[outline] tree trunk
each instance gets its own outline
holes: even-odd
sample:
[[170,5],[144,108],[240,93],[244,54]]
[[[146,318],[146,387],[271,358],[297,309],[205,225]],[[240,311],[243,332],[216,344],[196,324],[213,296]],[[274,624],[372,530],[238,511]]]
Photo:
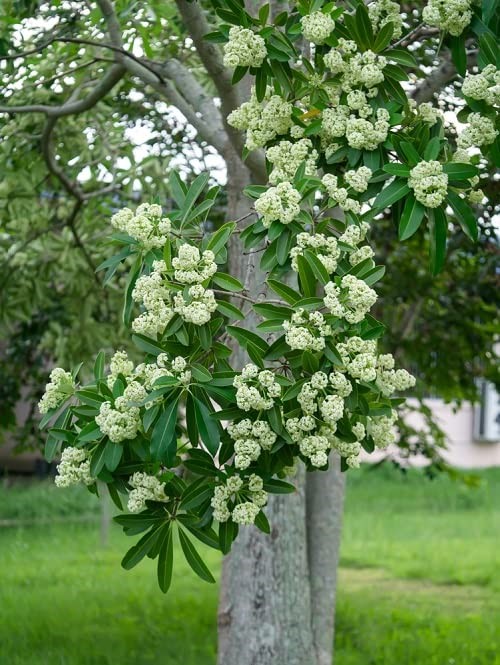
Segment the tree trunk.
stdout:
[[[332,454],[329,471],[306,474],[304,466],[300,468],[295,481],[297,492],[292,495],[271,495],[266,511],[272,530],[269,536],[254,527],[242,527],[230,554],[223,561],[218,619],[219,636],[218,665],[332,665],[335,593],[344,485],[338,458]],[[260,254],[243,255],[241,247],[232,247],[231,273],[241,279],[254,299],[265,298],[264,277],[258,267]],[[250,202],[240,193],[250,180],[248,172],[237,159],[228,159],[228,219],[240,218],[250,210]],[[235,360],[241,365],[246,361],[243,355]],[[247,317],[245,325],[252,326]]]

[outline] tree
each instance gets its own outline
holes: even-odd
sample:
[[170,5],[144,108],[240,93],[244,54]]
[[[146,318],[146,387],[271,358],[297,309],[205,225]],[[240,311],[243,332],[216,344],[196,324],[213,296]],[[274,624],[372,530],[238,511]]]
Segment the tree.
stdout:
[[[47,120],[41,135],[42,154],[52,175],[75,201],[76,215],[102,197],[108,189],[99,170],[106,157],[97,157],[97,162],[90,166],[91,178],[82,184],[69,176],[72,168],[61,169],[53,151],[56,118],[89,110],[126,77],[150,86],[160,96],[176,106],[204,139],[224,157],[228,165],[228,219],[245,217],[252,209],[241,195],[243,188],[252,181],[263,182],[267,176],[261,151],[251,152],[244,163],[240,156],[244,138],[226,123],[227,113],[233,111],[248,92],[247,80],[243,77],[235,87],[216,47],[202,38],[208,31],[207,18],[219,32],[213,36],[215,43],[228,40],[228,27],[221,26],[215,14],[226,22],[260,31],[267,55],[264,61],[249,74],[256,74],[256,98],[248,108],[250,116],[265,100],[267,82],[273,85],[279,97],[294,100],[296,112],[283,134],[297,146],[307,146],[307,155],[292,159],[279,148],[280,137],[259,137],[255,127],[249,127],[248,139],[267,148],[271,177],[281,180],[279,173],[295,162],[300,172],[287,175],[299,192],[302,183],[323,193],[323,211],[333,204],[345,209],[347,222],[359,223],[355,201],[370,201],[392,174],[397,179],[382,190],[368,214],[362,211],[362,218],[382,215],[386,206],[391,206],[392,219],[401,219],[400,235],[406,238],[421,225],[426,214],[429,218],[434,272],[442,264],[446,226],[446,210],[439,205],[433,209],[437,196],[447,197],[460,223],[471,237],[476,233],[470,210],[459,193],[471,189],[469,179],[476,176],[477,170],[463,150],[458,160],[452,160],[441,122],[432,106],[420,106],[417,112],[410,109],[399,82],[402,76],[420,71],[425,62],[424,49],[436,44],[436,29],[423,27],[416,22],[415,29],[409,25],[404,38],[399,36],[399,16],[391,5],[374,2],[368,14],[361,8],[328,18],[331,6],[325,5],[322,16],[314,13],[322,6],[299,6],[300,15],[314,16],[301,22],[297,10],[280,17],[273,7],[274,28],[267,24],[266,9],[262,10],[257,23],[237,5],[227,3],[206,14],[195,4],[179,3],[178,8],[205,70],[198,79],[193,76],[196,66],[187,68],[183,62],[194,61],[192,48],[179,46],[179,30],[168,33],[166,18],[173,16],[172,7],[151,6],[157,13],[156,22],[139,15],[131,19],[126,6],[117,5],[117,14],[110,3],[99,2],[102,14],[85,10],[79,15],[75,6],[69,5],[68,13],[58,12],[58,21],[50,34],[34,40],[35,53],[26,55],[27,63],[43,49],[54,49],[56,54],[71,55],[71,49],[85,45],[94,56],[78,73],[84,90],[92,75],[99,80],[86,97],[72,80],[68,85],[76,100],[54,107],[45,99],[30,99],[14,105],[9,98],[7,105],[10,113],[42,114]],[[232,601],[229,615],[223,597],[221,662],[234,662],[234,653],[243,662],[304,662],[316,652],[318,662],[329,662],[333,624],[333,578],[330,588],[324,581],[325,570],[335,571],[331,529],[318,529],[316,524],[325,524],[320,507],[326,511],[330,501],[326,489],[339,487],[327,477],[335,471],[333,463],[329,472],[308,475],[307,488],[288,500],[274,499],[267,512],[280,534],[275,538],[264,538],[249,529],[239,537],[226,569],[227,588]],[[356,106],[363,99],[358,95],[336,98],[335,89],[345,85],[343,69],[350,50],[339,52],[337,38],[354,36],[359,50],[364,53],[380,39],[380,51],[391,60],[382,67],[383,60],[375,58],[366,75],[383,77],[378,95],[371,102],[375,107],[390,108],[387,131],[381,114],[379,127],[374,121],[370,130]],[[480,66],[497,57],[487,26],[495,12],[485,6],[482,17],[456,14],[449,17],[436,2],[424,17],[433,27],[436,23],[453,35],[445,37],[445,44],[451,48],[455,64],[463,72],[465,45],[465,35],[475,43],[480,33]],[[488,141],[494,133],[487,119],[494,109],[488,102],[484,81],[490,73],[468,78],[469,105],[474,113],[484,113],[484,118],[472,117],[470,126],[463,134],[460,144],[485,142],[482,153],[495,157],[496,143],[490,150]],[[345,176],[346,171],[359,170],[360,163],[372,171],[366,191],[358,193],[354,185],[347,198],[332,178],[320,183],[307,171],[308,163],[300,165],[313,148],[318,152],[318,165],[327,174]],[[246,267],[239,262],[231,267],[232,275],[244,269],[246,297],[256,300],[261,294],[262,284],[257,253],[251,253]],[[325,278],[324,271],[307,250],[298,262],[301,291],[305,284],[314,299],[313,284]],[[293,226],[287,225],[271,241],[265,253],[267,270],[276,268],[279,263],[278,247],[295,240],[295,232],[289,233]],[[226,62],[232,65],[248,51],[247,33],[235,31],[226,48]],[[456,75],[448,61],[414,93],[419,101],[432,90],[432,80],[441,86]],[[356,122],[352,123],[346,138],[335,125],[338,119],[329,109],[338,109],[339,100],[344,108],[350,103]],[[264,623],[275,627],[278,615],[286,637],[294,634],[297,640],[283,640],[281,633],[269,631],[267,642],[257,639]],[[258,195],[260,212],[271,211],[275,202],[267,191],[250,189],[249,194]],[[165,54],[155,39],[160,30],[171,38],[166,41],[176,56],[163,63]],[[221,112],[204,89],[208,77],[221,97]],[[323,229],[319,221],[320,232],[336,234],[343,232],[342,222],[330,223]],[[259,223],[251,225],[255,241],[263,241],[267,232]],[[418,46],[418,60],[397,47],[411,42]],[[253,563],[261,562],[260,576],[254,577],[255,566],[241,567],[243,555]],[[142,41],[143,52],[139,56],[130,50],[133,38]],[[374,90],[368,80],[354,85],[355,90]],[[437,160],[445,164],[446,174],[436,166],[419,166]],[[434,189],[427,192],[421,182],[431,176]],[[234,118],[240,127],[247,123],[241,110]],[[292,632],[289,626],[297,626],[297,616],[301,617],[303,630]],[[300,218],[304,224],[321,220],[314,209],[314,218]],[[302,54],[302,70],[295,64],[297,48]],[[287,134],[291,124],[301,128],[294,137]],[[369,139],[382,145],[376,149],[367,149]],[[89,125],[86,117],[78,116],[81,120],[80,131]],[[106,74],[98,69],[109,55]],[[337,24],[323,39],[325,27],[332,26],[332,19]],[[236,71],[236,78],[243,74],[244,59]],[[271,557],[283,564],[271,570]],[[462,33],[470,19],[473,33]],[[331,82],[325,83],[317,78],[324,72]],[[395,128],[405,135],[406,141],[399,141]],[[386,138],[370,136],[377,128]],[[42,87],[35,92],[43,98],[47,88]],[[244,623],[247,632],[244,637],[238,629]],[[130,185],[129,173],[122,178],[125,185]],[[81,164],[76,163],[73,171],[81,174]],[[112,178],[113,188],[120,184],[120,178]],[[314,56],[310,63],[306,58],[311,48]],[[277,234],[277,226],[272,223],[269,232]],[[314,537],[314,547],[305,548],[305,542],[312,543]],[[268,593],[272,588],[279,588],[281,593]],[[107,34],[103,29],[102,17],[106,20]],[[344,63],[336,73],[339,58]],[[410,188],[406,183],[411,168]],[[236,593],[246,587],[248,594]],[[322,612],[312,612],[312,608],[321,608]],[[302,190],[303,199],[307,200],[307,192]],[[21,67],[18,76],[26,76]],[[231,572],[233,568],[238,572],[238,578]],[[303,44],[301,33],[308,39]],[[390,21],[385,14],[389,7]],[[129,102],[125,93],[124,106]],[[430,209],[422,211],[425,203]],[[294,577],[292,571],[301,573]]]

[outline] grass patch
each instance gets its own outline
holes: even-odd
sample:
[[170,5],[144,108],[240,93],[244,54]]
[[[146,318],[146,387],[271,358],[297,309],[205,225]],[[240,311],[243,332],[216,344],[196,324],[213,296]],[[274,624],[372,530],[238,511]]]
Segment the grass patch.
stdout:
[[[500,523],[500,470],[481,472],[482,486],[473,491],[444,477],[428,482],[418,470],[402,477],[396,470],[362,471],[349,474],[337,611],[336,665],[500,665],[500,641],[497,628],[500,606],[498,574],[500,557],[497,539]],[[215,665],[217,588],[199,581],[186,565],[177,547],[173,588],[165,597],[156,586],[154,562],[147,560],[130,572],[121,570],[119,563],[130,541],[114,525],[107,548],[99,546],[99,523],[71,523],[0,529],[0,663],[8,665],[146,665]],[[42,519],[92,515],[98,520],[98,502],[83,489],[58,490],[45,483],[0,489],[0,519]],[[216,551],[199,547],[213,573],[219,574],[220,558]]]

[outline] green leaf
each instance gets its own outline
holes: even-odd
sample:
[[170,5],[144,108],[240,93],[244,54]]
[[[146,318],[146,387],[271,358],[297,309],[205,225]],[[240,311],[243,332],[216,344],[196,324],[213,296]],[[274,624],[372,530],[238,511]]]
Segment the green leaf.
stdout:
[[399,225],[399,239],[402,241],[406,240],[412,236],[418,229],[424,217],[425,209],[421,203],[417,201],[412,192],[407,197]]
[[81,391],[76,391],[75,396],[83,403],[94,407],[98,409],[100,408],[102,403],[106,401],[106,398],[102,396],[98,393],[94,391],[90,390],[79,390]]
[[407,182],[404,180],[397,178],[379,193],[374,202],[374,208],[381,210],[390,206],[394,203],[399,200],[410,192]]
[[388,163],[383,166],[383,171],[384,171],[392,175],[403,177],[408,177],[410,173],[410,169],[407,165],[395,163]]
[[213,484],[211,485],[207,484],[207,479],[204,477],[191,482],[183,493],[179,507],[184,510],[189,511],[206,501],[213,496]]
[[302,298],[302,295],[287,285],[272,279],[268,279],[267,283],[272,290],[279,296],[289,304],[293,305]]
[[269,493],[280,494],[297,493],[297,488],[293,485],[287,482],[277,479],[271,479],[263,482],[263,489]]
[[467,57],[465,36],[463,35],[449,37],[450,48],[452,60],[458,72],[461,76],[465,76],[467,68]]
[[255,526],[264,533],[270,534],[271,528],[268,520],[266,516],[262,510],[260,510],[255,519]]
[[313,272],[303,255],[298,255],[296,258],[301,289],[305,297],[314,297],[316,294],[317,282]]
[[244,290],[244,285],[237,279],[232,276],[225,273],[218,272],[213,275],[212,280],[219,286],[223,289],[227,291],[236,292]]
[[188,190],[180,212],[180,220],[182,226],[189,218],[189,214],[196,201],[206,186],[210,177],[208,173],[203,173],[196,177]]
[[443,266],[446,254],[447,220],[445,212],[442,208],[437,208],[428,211],[430,230],[430,265],[432,274],[437,275],[441,270]]
[[323,285],[324,285],[331,281],[330,276],[327,270],[324,265],[316,255],[310,250],[307,248],[304,252],[304,257],[311,268],[315,276],[319,281]]
[[105,461],[105,465],[107,469],[111,472],[115,471],[119,464],[121,460],[123,453],[123,449],[122,445],[115,443],[109,440],[106,444],[104,452]]
[[233,233],[237,225],[236,222],[227,222],[220,227],[217,231],[213,233],[209,240],[207,245],[207,249],[213,251],[215,255],[225,246],[232,233]]
[[172,466],[175,458],[177,447],[176,431],[178,403],[180,395],[177,395],[166,407],[159,417],[153,429],[151,436],[151,453],[154,459],[165,463],[167,467]]
[[94,420],[86,424],[84,428],[78,433],[77,438],[77,442],[90,442],[99,440],[103,435],[98,425],[97,425]]
[[187,562],[194,572],[202,579],[210,583],[215,583],[215,580],[207,567],[199,555],[191,541],[179,525],[178,529],[180,544]]
[[106,456],[106,449],[107,443],[103,441],[97,447],[93,452],[91,457],[90,466],[90,475],[93,477],[97,477],[100,472],[103,468],[105,464]]
[[387,51],[385,55],[388,59],[403,65],[410,67],[417,67],[418,64],[415,58],[408,50],[404,49],[393,48]]
[[478,234],[477,221],[471,208],[458,194],[449,189],[447,199],[454,212],[457,219],[463,231],[473,242],[477,242]]
[[131,319],[132,310],[134,305],[132,294],[137,280],[140,274],[142,265],[142,256],[139,254],[130,272],[127,282],[125,293],[124,303],[122,313],[122,320],[125,326],[129,326]]
[[217,309],[225,316],[231,319],[240,320],[244,320],[245,316],[241,310],[231,303],[227,301],[223,300],[217,300]]
[[170,522],[162,527],[162,530],[159,536],[159,554],[157,568],[157,575],[160,588],[163,593],[167,592],[170,586],[172,578],[173,562],[173,534],[171,524]]
[[95,360],[93,369],[94,377],[97,381],[104,377],[105,357],[105,353],[102,351],[100,351],[97,356]]
[[407,141],[403,141],[400,143],[400,147],[407,160],[408,160],[411,166],[413,166],[422,161],[420,155],[412,144]]
[[165,351],[160,344],[154,340],[142,335],[138,334],[132,334],[132,340],[139,350],[150,354],[156,356],[157,356]]
[[373,51],[377,53],[383,50],[387,47],[390,42],[393,35],[394,29],[394,23],[389,22],[382,26],[377,35],[374,44]]
[[196,419],[196,423],[200,434],[201,439],[212,455],[216,454],[220,444],[220,431],[218,425],[211,417],[211,413],[205,403],[196,397],[194,397],[194,410]]
[[463,163],[451,162],[443,165],[443,172],[447,174],[450,180],[466,180],[474,177],[478,175],[478,169],[474,165]]
[[223,554],[227,554],[230,551],[232,543],[237,534],[236,525],[230,520],[228,520],[219,524],[219,531],[218,533],[220,550],[221,550]]
[[262,354],[265,354],[269,348],[269,346],[266,341],[262,339],[259,335],[245,329],[234,326],[227,326],[227,330],[231,336],[232,336],[246,348],[250,344],[257,348]]
[[123,558],[121,564],[124,569],[129,570],[139,563],[153,548],[155,546],[161,531],[162,526],[157,526],[152,529],[141,538],[136,545],[129,549]]
[[441,141],[439,137],[433,137],[428,143],[425,148],[424,153],[424,159],[428,161],[437,159],[439,155],[441,148]]

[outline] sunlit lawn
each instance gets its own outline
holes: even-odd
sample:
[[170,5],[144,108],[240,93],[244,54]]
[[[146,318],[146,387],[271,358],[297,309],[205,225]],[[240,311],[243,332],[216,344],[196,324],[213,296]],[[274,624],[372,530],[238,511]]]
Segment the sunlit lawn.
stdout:
[[[482,473],[483,486],[474,491],[443,478],[430,482],[415,473],[406,478],[391,471],[363,472],[350,475],[345,524],[337,615],[337,665],[500,665],[500,596],[500,470]],[[153,564],[148,560],[129,573],[120,569],[119,560],[129,543],[118,528],[112,528],[107,548],[100,546],[98,523],[77,523],[0,528],[0,665],[208,665],[215,664],[217,587],[199,581],[176,553],[176,581],[166,597],[157,589]],[[80,492],[57,493],[43,485],[0,492],[0,518],[49,518],[93,511],[92,498]],[[218,572],[220,559],[215,551],[203,547],[203,555],[213,571]]]

